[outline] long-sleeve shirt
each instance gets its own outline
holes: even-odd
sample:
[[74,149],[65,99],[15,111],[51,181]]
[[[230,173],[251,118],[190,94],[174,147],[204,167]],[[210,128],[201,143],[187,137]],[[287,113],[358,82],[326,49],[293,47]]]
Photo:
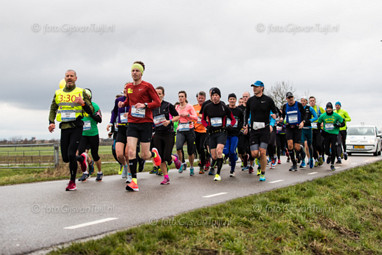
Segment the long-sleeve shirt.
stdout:
[[[178,112],[180,117],[179,122],[178,129],[176,130],[179,130],[179,124],[182,128],[185,124],[186,123],[188,123],[188,128],[190,129],[194,128],[194,120],[195,122],[198,118],[198,117],[194,108],[191,104],[187,104],[184,106],[177,105],[176,108],[177,112]],[[189,114],[189,116],[180,116],[183,114]]]
[[347,128],[346,122],[347,124],[347,122],[351,122],[351,119],[347,111],[346,111],[341,108],[341,109],[337,111],[338,110],[333,111],[335,112],[341,116],[345,121],[345,126],[340,128],[341,131],[344,130],[348,129]]
[[[59,107],[57,103],[56,102],[56,95],[55,93],[50,107],[49,120],[49,124],[54,124],[57,113]],[[87,113],[91,115],[93,114],[94,110],[91,101],[89,97],[86,93],[83,93],[83,99],[85,103],[85,106],[83,106],[83,110]],[[61,122],[60,127],[61,129],[65,129],[72,128],[77,125],[77,120],[73,122]],[[64,92],[69,92],[73,91],[76,87],[77,86],[72,86],[74,87],[69,89],[65,86],[63,89]],[[83,118],[82,116],[81,119]]]
[[210,133],[218,130],[225,129],[225,128],[227,124],[227,118],[231,119],[231,125],[235,127],[236,121],[236,120],[229,107],[222,102],[216,103],[218,104],[213,103],[207,104],[204,109],[202,116],[202,123],[206,128],[207,126]]
[[120,102],[124,102],[126,99],[125,95],[116,99],[115,100],[115,104],[113,109],[111,113],[111,118],[109,123],[112,124],[117,122],[118,127],[119,126],[123,126],[127,125],[128,121],[128,119],[126,115],[125,117],[125,113],[128,113],[129,107],[127,106],[120,108],[118,107],[118,103]]
[[[125,88],[126,94],[126,99],[124,102],[123,106],[129,106],[128,123],[142,123],[153,122],[153,117],[152,110],[160,106],[161,104],[159,97],[157,93],[152,84],[147,82],[143,81],[139,84],[135,85],[131,83],[126,84]],[[143,104],[147,103],[147,108],[136,108],[135,106],[138,102]]]
[[249,98],[246,104],[245,117],[244,122],[245,120],[245,124],[250,124],[251,128],[256,129],[256,128],[253,123],[261,123],[258,125],[263,128],[268,125],[269,125],[270,121],[270,115],[271,111],[274,113],[278,113],[279,111],[275,105],[273,100],[269,97],[265,95],[263,95],[259,97],[253,96]]

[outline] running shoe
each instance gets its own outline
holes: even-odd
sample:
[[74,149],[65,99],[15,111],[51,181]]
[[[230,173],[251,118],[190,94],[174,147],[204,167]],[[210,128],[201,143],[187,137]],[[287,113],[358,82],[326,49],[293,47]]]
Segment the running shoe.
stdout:
[[131,183],[132,179],[132,174],[130,173],[129,172],[126,179],[126,183]]
[[86,182],[87,178],[88,180],[89,174],[87,173],[83,173],[82,176],[78,179],[78,181],[85,182]]
[[306,165],[305,160],[302,160],[300,167],[301,168],[306,168]]
[[203,168],[200,168],[199,173],[200,174],[204,174],[205,173]]
[[123,166],[123,169],[121,177],[123,179],[127,178],[127,173],[128,173],[127,169],[128,168]]
[[288,157],[286,162],[289,163],[290,162],[290,158]]
[[186,170],[187,166],[187,164],[186,163],[182,163],[180,168],[179,168],[178,172],[181,173]]
[[242,171],[245,171],[249,169],[249,166],[244,166],[242,169]]
[[170,184],[170,180],[169,177],[164,177],[164,180],[159,184],[163,185],[167,185]]
[[177,155],[173,154],[174,158],[175,156],[174,164],[176,168],[176,169],[180,169],[181,165],[182,164]]
[[344,152],[343,156],[345,161],[346,160],[348,159],[348,155],[347,152]]
[[80,161],[81,168],[82,172],[86,172],[88,169],[88,154],[85,152],[81,154],[81,155],[83,159],[83,160]]
[[77,188],[75,182],[70,180],[67,187],[66,186],[66,191],[72,191],[77,190]]
[[163,173],[160,167],[159,167],[157,172],[156,175],[161,176],[163,176]]
[[279,158],[277,164],[281,164],[281,160]]
[[340,157],[338,157],[337,160],[336,164],[337,163],[338,164],[342,164],[342,161]]
[[250,166],[249,169],[248,173],[251,174],[255,171],[254,170],[252,166]]
[[194,168],[192,166],[190,169],[190,176],[194,176]]
[[92,175],[94,172],[94,160],[91,160],[91,163],[89,165],[89,175]]
[[120,164],[120,168],[118,172],[119,175],[121,175],[123,170],[123,165]]
[[138,162],[139,163],[138,170],[140,172],[142,172],[144,169],[145,163],[145,159],[144,161],[141,157]]
[[208,174],[209,175],[215,175],[215,171],[214,168],[210,168],[210,170]]
[[334,165],[332,164],[330,167],[331,170],[334,171],[336,170]]
[[257,169],[257,176],[260,176],[261,174],[261,169]]
[[103,175],[102,171],[101,173],[99,172],[97,173],[96,182],[98,182],[102,181]]
[[211,164],[209,160],[207,160],[205,165],[204,170],[207,171],[209,170]]
[[326,162],[328,165],[331,161],[331,160],[330,156],[327,156]]
[[314,159],[312,158],[310,158],[309,163],[309,167],[312,169],[314,166]]
[[155,155],[153,158],[153,162],[156,166],[160,166],[161,162],[162,162],[161,159],[161,158],[157,149],[155,148],[153,148],[152,151]]
[[216,174],[214,180],[215,181],[221,181],[221,178],[219,174]]
[[320,156],[318,159],[318,164],[320,167],[323,163],[324,162],[323,157]]
[[297,171],[297,164],[293,164],[289,170],[290,171]]
[[235,176],[235,172],[231,171],[230,173],[230,177],[234,177]]
[[134,178],[130,183],[126,185],[126,190],[129,191],[139,191],[138,184],[137,185],[137,180]]
[[152,167],[154,168],[148,173],[151,174],[157,174],[158,172],[158,167],[156,166]]
[[265,181],[266,180],[265,175],[261,174],[260,175],[259,181]]

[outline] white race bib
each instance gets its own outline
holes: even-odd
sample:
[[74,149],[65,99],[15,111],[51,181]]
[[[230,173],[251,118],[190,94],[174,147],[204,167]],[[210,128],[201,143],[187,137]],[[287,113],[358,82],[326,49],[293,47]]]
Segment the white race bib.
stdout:
[[276,126],[276,130],[278,131],[282,131],[282,126]]
[[333,130],[334,128],[334,124],[332,123],[326,123],[325,126],[325,130]]
[[165,115],[163,114],[159,115],[158,115],[154,117],[154,123],[156,127],[162,126],[166,120]]
[[90,130],[91,128],[91,122],[89,121],[84,121],[83,130],[84,131]]
[[128,119],[126,115],[125,117],[125,113],[120,113],[120,122],[123,123],[127,123],[128,121]]
[[75,111],[73,110],[69,110],[67,111],[62,111],[61,114],[61,118],[62,122],[64,122],[75,121],[76,119],[75,115]]
[[253,124],[252,128],[255,130],[261,129],[265,127],[265,123],[263,122],[253,122]]
[[132,106],[131,111],[131,115],[134,117],[140,118],[144,118],[145,117],[145,113],[146,109],[144,108],[137,108],[134,106]]
[[202,124],[202,121],[200,117],[198,117],[197,124]]
[[185,123],[179,123],[178,127],[178,131],[189,131],[190,129],[189,127],[189,123],[187,122]]
[[313,129],[317,129],[317,122],[313,122],[312,124],[311,122],[311,125]]
[[215,118],[211,118],[211,126],[216,127],[221,127],[222,125],[222,118],[220,117],[213,117]]

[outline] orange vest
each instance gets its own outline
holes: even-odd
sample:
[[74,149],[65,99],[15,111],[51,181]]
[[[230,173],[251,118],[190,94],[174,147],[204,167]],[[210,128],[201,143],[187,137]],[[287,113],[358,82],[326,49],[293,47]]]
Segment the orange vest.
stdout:
[[194,107],[194,108],[198,116],[198,120],[196,121],[194,121],[194,131],[200,133],[206,133],[206,129],[203,125],[200,117],[199,116],[200,111],[201,109],[201,105],[197,104],[192,106]]

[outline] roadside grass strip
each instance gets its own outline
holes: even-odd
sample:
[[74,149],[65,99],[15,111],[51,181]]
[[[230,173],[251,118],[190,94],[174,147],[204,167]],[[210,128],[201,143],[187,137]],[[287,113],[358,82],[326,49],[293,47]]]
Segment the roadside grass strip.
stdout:
[[356,168],[330,176],[296,185],[237,199],[218,205],[199,209],[173,217],[160,220],[109,235],[100,239],[83,242],[74,243],[67,247],[54,250],[49,254],[381,254],[382,244],[382,161],[373,164]]

